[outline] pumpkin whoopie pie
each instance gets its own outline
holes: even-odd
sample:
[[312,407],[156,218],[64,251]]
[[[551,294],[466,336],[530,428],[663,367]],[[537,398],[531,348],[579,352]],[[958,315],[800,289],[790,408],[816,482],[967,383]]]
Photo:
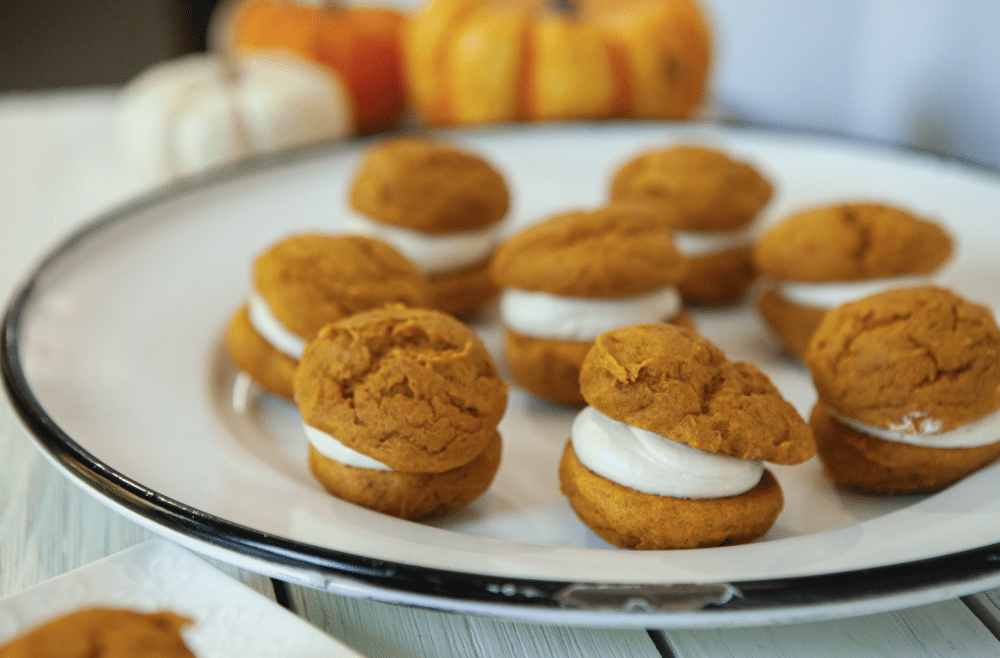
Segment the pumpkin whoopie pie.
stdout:
[[498,291],[488,274],[489,259],[500,237],[500,231],[509,208],[509,192],[503,175],[482,157],[443,142],[420,137],[398,137],[384,140],[368,148],[356,172],[350,190],[350,205],[357,213],[349,218],[350,229],[385,241],[395,246],[427,275],[430,288],[430,306],[467,319],[494,300]]
[[734,304],[743,298],[757,275],[752,259],[754,221],[772,197],[773,185],[767,177],[751,164],[737,160],[719,150],[691,145],[679,145],[642,153],[621,165],[613,174],[610,186],[610,201],[648,204],[657,211],[658,221],[673,232],[676,245],[689,261],[686,274],[677,284],[685,302],[692,305],[719,306]]
[[354,235],[298,234],[281,239],[255,258],[252,269],[252,287],[247,300],[230,320],[225,335],[225,345],[232,361],[266,390],[291,400],[293,374],[304,346],[326,324],[360,311],[395,303],[417,306],[427,305],[428,296],[426,279],[418,269],[391,246],[375,239]]
[[652,550],[708,547],[749,542],[768,533],[785,502],[779,484],[761,463],[798,464],[815,455],[815,445],[808,425],[755,365],[728,361],[720,349],[692,330],[664,323],[650,323],[610,331],[597,338],[581,369],[580,385],[588,404],[577,416],[559,468],[561,489],[580,519],[605,540],[619,547]]
[[939,490],[1000,457],[1000,331],[991,310],[940,287],[924,286],[887,291],[836,308],[825,315],[813,336],[805,356],[819,397],[810,419],[826,475],[837,485],[883,494],[925,492]]
[[314,476],[334,496],[386,514],[409,519],[447,514],[472,501],[488,488],[500,463],[501,439],[496,429],[507,405],[507,389],[481,339],[461,321],[441,311],[394,306],[359,313],[324,327],[306,347],[295,374],[294,390],[310,444],[309,466]]
[[758,309],[766,324],[788,352],[801,359],[816,327],[826,311],[843,303],[856,300],[883,290],[930,283],[953,253],[953,239],[939,224],[895,206],[873,203],[847,203],[813,208],[794,213],[770,228],[754,247],[754,262],[767,282],[758,301]]
[[657,228],[647,208],[612,204],[595,210],[566,212],[531,225],[507,240],[497,250],[490,270],[501,289],[500,311],[505,330],[504,354],[516,383],[535,395],[565,405],[584,405],[579,388],[579,369],[595,338],[606,330],[640,322],[668,321],[691,326],[694,318],[684,308],[675,284],[684,273],[684,259],[674,247],[670,233]]

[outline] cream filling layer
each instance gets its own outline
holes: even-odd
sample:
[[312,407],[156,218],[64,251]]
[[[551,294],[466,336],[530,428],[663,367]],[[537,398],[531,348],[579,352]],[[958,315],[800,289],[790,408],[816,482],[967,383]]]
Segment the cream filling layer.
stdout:
[[857,301],[869,296],[893,289],[914,287],[932,284],[935,279],[929,276],[898,276],[856,281],[842,281],[823,283],[815,283],[788,281],[781,281],[778,285],[781,295],[789,301],[798,305],[826,309],[831,309],[846,303]]
[[942,422],[922,412],[915,412],[907,415],[899,422],[887,428],[869,425],[848,417],[828,408],[828,413],[838,421],[857,431],[883,440],[924,447],[943,448],[970,448],[988,445],[1000,441],[1000,409],[981,418],[945,432],[941,432]]
[[636,324],[665,321],[676,316],[682,308],[682,301],[676,287],[668,286],[649,293],[619,298],[588,298],[553,295],[549,293],[510,288],[504,290],[500,298],[500,311],[504,324],[516,333],[542,339],[574,341],[592,341],[605,332]]
[[433,274],[466,267],[485,260],[492,252],[501,238],[500,228],[503,224],[497,224],[482,230],[457,232],[444,234],[430,234],[370,220],[358,214],[349,214],[346,219],[346,225],[349,232],[379,240],[392,246],[424,273]]
[[348,447],[329,434],[307,424],[303,424],[307,441],[323,456],[344,465],[370,470],[391,471],[392,469],[383,463]]
[[280,322],[274,315],[265,299],[257,291],[251,291],[247,300],[249,321],[256,331],[273,347],[296,361],[300,359],[307,341],[291,331]]
[[690,257],[700,257],[748,246],[754,242],[754,231],[750,226],[732,231],[718,232],[701,232],[682,230],[675,230],[673,234],[674,246],[684,255]]
[[580,462],[590,470],[625,487],[649,494],[691,499],[718,498],[737,495],[747,492],[758,484],[764,472],[762,461],[706,452],[615,420],[588,406],[579,412],[572,425],[571,438],[573,449]]

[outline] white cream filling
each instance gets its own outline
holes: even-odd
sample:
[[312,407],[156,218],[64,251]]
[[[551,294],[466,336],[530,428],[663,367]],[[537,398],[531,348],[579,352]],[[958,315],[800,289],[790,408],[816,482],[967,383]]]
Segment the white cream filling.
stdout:
[[265,299],[257,291],[251,291],[247,299],[249,320],[254,329],[273,347],[296,361],[300,359],[304,350],[307,341],[285,327],[274,315]]
[[443,234],[430,234],[370,220],[358,214],[347,214],[346,225],[349,232],[379,240],[392,246],[424,273],[433,274],[461,268],[483,261],[490,255],[501,238],[500,228],[502,224],[497,224],[482,230],[456,232]]
[[684,255],[690,257],[699,257],[732,250],[753,244],[754,232],[750,226],[732,231],[718,232],[701,232],[682,230],[675,230],[673,234],[674,246]]
[[348,447],[332,436],[307,424],[303,424],[307,439],[312,446],[323,456],[344,465],[370,470],[391,471],[392,469],[383,463]]
[[778,284],[781,295],[794,304],[825,309],[829,309],[889,290],[927,285],[934,282],[934,277],[922,275],[918,276],[902,276],[854,281],[843,281],[816,283],[789,281],[782,281]]
[[706,452],[615,420],[588,406],[579,412],[572,425],[571,438],[573,449],[580,462],[590,470],[625,487],[649,494],[691,499],[718,498],[737,495],[747,492],[758,484],[764,472],[763,464],[758,460],[741,459],[733,456]]
[[676,287],[668,286],[649,293],[619,298],[588,298],[553,295],[549,293],[510,288],[504,290],[500,298],[500,313],[505,325],[517,333],[541,339],[576,341],[591,341],[605,332],[630,325],[670,320],[682,309],[682,301]]
[[1000,410],[945,432],[941,432],[942,422],[922,412],[914,412],[904,417],[900,423],[893,424],[887,428],[869,425],[840,414],[829,408],[828,413],[838,421],[857,431],[883,440],[925,447],[942,448],[968,448],[984,446],[1000,441]]

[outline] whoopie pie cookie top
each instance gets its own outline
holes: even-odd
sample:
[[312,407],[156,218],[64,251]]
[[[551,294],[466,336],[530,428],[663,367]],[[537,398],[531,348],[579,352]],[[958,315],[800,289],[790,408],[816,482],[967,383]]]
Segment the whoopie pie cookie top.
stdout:
[[567,296],[602,298],[629,296],[653,291],[677,282],[684,272],[684,258],[675,247],[670,233],[658,225],[649,209],[627,204],[613,204],[592,210],[581,210],[562,213],[527,227],[497,247],[491,266],[491,275],[500,286]]
[[419,306],[427,304],[428,295],[426,278],[415,266],[392,247],[378,240],[353,235],[299,234],[282,239],[254,259],[252,277],[255,291],[263,297],[275,317],[290,331],[307,340],[311,339],[325,324],[361,311],[391,303]]
[[650,204],[657,209],[661,222],[674,229],[711,232],[736,230],[750,223],[773,196],[773,184],[752,165],[732,158],[720,151],[703,147],[682,145],[643,153],[622,165],[613,174],[610,189],[610,201],[640,202]]
[[868,425],[885,428],[926,420],[940,424],[939,431],[947,431],[1000,409],[1000,332],[991,309],[967,300],[946,288],[924,286],[886,291],[830,310],[824,317],[811,340],[804,359],[811,372],[820,402],[835,412]]
[[434,140],[414,137],[386,139],[370,148],[363,157],[350,188],[350,203],[355,210],[373,220],[431,234],[438,234],[483,229],[500,222],[507,214],[509,207],[509,192],[503,175],[482,157]]
[[631,326],[605,333],[598,337],[585,359],[580,376],[581,391],[588,404],[611,418],[704,451],[783,464],[796,464],[809,459],[816,451],[812,433],[808,425],[765,375],[752,364],[729,361],[721,350],[701,335],[689,329],[665,323],[651,323]]
[[789,216],[769,229],[754,246],[754,261],[761,272],[777,279],[808,282],[851,281],[907,275],[928,274],[936,270],[951,257],[954,241],[940,225],[898,207],[873,203],[847,203],[807,209]]

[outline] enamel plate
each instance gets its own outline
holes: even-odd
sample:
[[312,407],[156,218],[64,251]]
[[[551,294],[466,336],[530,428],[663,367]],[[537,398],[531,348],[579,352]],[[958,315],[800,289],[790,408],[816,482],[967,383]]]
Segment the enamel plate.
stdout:
[[[614,549],[579,522],[558,490],[556,470],[574,412],[533,398],[513,387],[501,429],[504,459],[492,488],[467,509],[429,524],[398,520],[344,503],[326,494],[307,472],[305,441],[295,407],[262,393],[232,368],[220,343],[224,325],[247,294],[251,258],[291,232],[340,230],[347,212],[347,190],[365,142],[350,142],[288,153],[184,181],[95,220],[52,251],[14,296],[5,319],[2,371],[10,398],[44,454],[82,488],[135,521],[197,552],[291,582],[355,596],[453,611],[555,623],[645,627],[697,627],[753,625],[864,614],[937,601],[1000,585],[1000,465],[990,466],[936,495],[877,498],[841,492],[824,479],[816,459],[796,467],[771,467],[785,492],[786,506],[769,534],[749,545],[683,551],[641,552]],[[614,167],[643,150],[679,143],[708,145],[753,163],[775,183],[776,193],[759,226],[811,205],[860,200],[892,202],[943,223],[955,235],[959,248],[941,283],[982,304],[1000,305],[996,219],[1000,214],[1000,181],[995,173],[922,154],[818,137],[695,124],[609,123],[548,125],[439,133],[442,137],[486,157],[504,173],[514,196],[508,232],[560,211],[601,205]],[[807,371],[777,350],[748,302],[738,308],[696,312],[699,329],[732,359],[757,363],[804,416],[816,400]],[[497,321],[487,316],[475,324],[503,369]]]

